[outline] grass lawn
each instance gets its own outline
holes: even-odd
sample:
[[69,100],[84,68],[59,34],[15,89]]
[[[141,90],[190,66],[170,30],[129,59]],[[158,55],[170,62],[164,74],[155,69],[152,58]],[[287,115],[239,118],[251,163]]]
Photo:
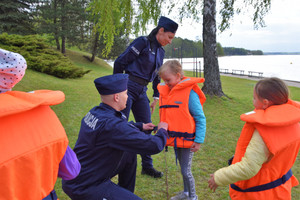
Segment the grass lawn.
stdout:
[[[199,200],[220,200],[229,199],[228,192],[228,187],[219,187],[215,193],[209,190],[207,182],[210,174],[219,168],[227,165],[227,160],[234,154],[235,146],[241,130],[244,123],[239,118],[240,114],[253,110],[252,99],[252,94],[253,88],[256,82],[250,80],[221,76],[223,91],[230,98],[225,98],[207,97],[207,101],[204,105],[204,110],[207,120],[207,130],[205,142],[201,147],[200,151],[194,154],[192,169],[196,184],[196,189]],[[20,83],[15,86],[14,90],[29,91],[40,89],[60,90],[64,92],[66,96],[66,100],[61,104],[52,107],[57,114],[66,130],[70,143],[72,149],[76,142],[81,120],[91,108],[100,103],[100,97],[94,85],[93,80],[104,75],[112,74],[112,68],[103,61],[98,59],[92,64],[85,59],[80,52],[68,51],[67,54],[76,65],[92,70],[82,78],[78,79],[60,79],[55,77],[29,70],[26,71],[26,75]],[[153,156],[154,166],[165,173],[164,177],[160,179],[154,179],[147,176],[141,175],[140,155],[138,158],[138,163],[135,193],[143,199],[150,200],[158,200],[167,199],[167,187],[169,196],[173,196],[175,193],[183,190],[182,180],[179,168],[175,163],[174,149],[170,148],[168,152],[162,152]],[[67,195],[61,190],[61,179],[58,179],[55,188],[58,196],[60,200],[68,200]],[[300,101],[300,88],[290,87],[291,95],[292,99]],[[293,168],[294,175],[300,179],[300,166],[299,156]],[[300,198],[300,187],[298,186],[292,190],[292,199],[296,200]],[[153,123],[157,124],[159,120],[158,113],[158,108],[152,116]],[[149,87],[148,94],[151,101],[152,91],[151,84]],[[186,76],[192,76],[192,72],[186,72]]]

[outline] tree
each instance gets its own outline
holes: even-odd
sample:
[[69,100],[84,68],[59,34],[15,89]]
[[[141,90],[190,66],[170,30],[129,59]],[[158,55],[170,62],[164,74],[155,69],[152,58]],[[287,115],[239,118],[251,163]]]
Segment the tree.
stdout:
[[88,24],[86,17],[85,9],[87,5],[88,0],[71,0],[73,1],[65,0],[41,0],[38,6],[39,16],[38,15],[39,23],[39,27],[40,33],[45,33],[52,34],[55,38],[57,49],[64,53],[66,49],[66,42],[73,45],[79,45],[87,41],[81,36],[86,34],[87,30],[89,27],[84,25]]
[[1,0],[0,3],[0,33],[2,32],[6,32],[10,34],[31,34],[35,33],[34,29],[34,25],[33,21],[35,4],[38,1],[34,0],[13,0],[15,1],[7,0]]
[[230,28],[230,24],[231,20],[235,14],[240,14],[242,11],[249,13],[253,12],[253,16],[252,19],[254,26],[254,28],[264,27],[265,25],[264,18],[269,11],[271,6],[271,0],[252,0],[250,1],[244,0],[238,5],[240,6],[235,6],[240,2],[238,0],[222,0],[221,3],[221,8],[220,12],[221,16],[222,19],[219,27],[220,31],[223,31],[229,28]]
[[146,30],[146,26],[148,22],[152,20],[156,23],[160,14],[162,0],[122,0],[92,0],[87,9],[91,18],[93,18],[94,28],[94,32],[99,32],[99,38],[103,37],[104,41],[105,47],[102,52],[103,56],[107,56],[111,50],[114,43],[114,37],[121,34],[119,34],[121,29],[124,33],[124,37],[128,37],[130,33],[137,34],[141,30]]
[[[197,41],[187,40],[189,39],[183,39],[179,37],[175,37],[172,41],[172,43],[171,44],[164,47],[165,53],[165,58],[188,58],[203,57],[203,44],[201,40]],[[220,51],[222,51],[221,48]]]
[[[104,54],[107,54],[110,50],[113,44],[113,38],[117,33],[118,27],[124,27],[126,34],[131,33],[131,27],[134,27],[133,32],[137,33],[140,29],[144,30],[147,23],[152,20],[156,23],[159,16],[162,3],[166,4],[169,12],[174,11],[174,8],[179,7],[177,13],[180,20],[186,17],[192,18],[198,21],[203,13],[203,44],[204,66],[204,75],[206,80],[203,87],[206,94],[218,96],[224,96],[220,79],[217,55],[216,30],[217,30],[216,17],[216,0],[205,0],[201,1],[197,0],[189,0],[185,1],[177,0],[134,0],[100,0],[93,0],[91,8],[93,15],[99,15],[99,20],[95,22],[96,28],[100,33],[99,37],[103,36],[106,47]],[[263,18],[267,13],[270,10],[271,0],[253,0],[249,1],[245,0],[241,0],[245,8],[235,6],[238,0],[221,0],[221,6],[222,8],[220,12],[222,19],[219,28],[222,31],[230,27],[230,21],[235,14],[239,14],[243,10],[252,8],[254,27],[264,26]],[[131,20],[135,17],[136,21]]]
[[[216,0],[204,0],[203,11],[203,46],[204,68],[204,74],[205,80],[204,85],[202,89],[207,94],[217,96],[221,96],[225,95],[222,90],[219,72],[219,68],[217,54],[216,31]],[[239,14],[243,10],[247,10],[247,12],[252,9],[253,15],[253,21],[255,28],[265,25],[263,19],[266,14],[270,10],[271,0],[250,0],[252,1],[243,0],[240,5],[245,7],[234,6],[238,0],[221,0],[221,6],[222,8],[220,12],[222,20],[219,26],[219,30],[223,31],[230,27],[230,21],[235,14]],[[180,10],[180,19],[191,14],[194,19],[199,19],[199,8],[197,9],[199,2],[196,0],[188,0]]]
[[205,80],[204,85],[202,89],[204,93],[211,95],[222,96],[224,95],[222,88],[219,71],[218,58],[217,52],[216,31],[216,0],[204,0],[203,19],[203,48],[204,56],[203,54],[204,60],[204,74]]

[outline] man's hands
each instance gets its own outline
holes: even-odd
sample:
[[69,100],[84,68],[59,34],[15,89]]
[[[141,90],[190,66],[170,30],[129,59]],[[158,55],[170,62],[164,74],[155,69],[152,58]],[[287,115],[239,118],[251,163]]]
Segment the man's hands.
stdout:
[[153,130],[155,126],[153,123],[149,123],[145,124],[143,122],[143,130]]
[[[143,130],[152,130],[156,127],[153,123],[149,123],[145,124],[143,122]],[[160,122],[158,125],[157,129],[158,131],[161,127],[162,128],[166,130],[168,129],[168,124],[164,122]]]

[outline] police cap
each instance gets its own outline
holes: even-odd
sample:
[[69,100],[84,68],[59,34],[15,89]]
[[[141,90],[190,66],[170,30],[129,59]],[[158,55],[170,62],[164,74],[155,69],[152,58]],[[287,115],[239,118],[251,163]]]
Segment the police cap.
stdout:
[[128,74],[117,73],[119,74],[115,74],[101,77],[94,80],[95,85],[98,91],[101,95],[107,95],[114,94],[127,90],[128,76]]
[[158,23],[158,26],[162,27],[166,29],[166,31],[171,31],[169,32],[175,33],[178,27],[178,24],[172,20],[166,17],[162,16],[161,16]]

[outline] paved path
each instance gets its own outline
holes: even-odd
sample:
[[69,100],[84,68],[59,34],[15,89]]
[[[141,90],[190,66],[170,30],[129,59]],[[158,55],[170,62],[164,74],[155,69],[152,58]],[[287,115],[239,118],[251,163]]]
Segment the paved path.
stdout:
[[[222,73],[219,75],[224,76],[229,76],[234,77],[247,79],[252,80],[258,81],[259,80],[263,78],[255,77],[250,77],[246,75],[244,76],[239,75],[225,74]],[[295,81],[291,81],[285,80],[283,81],[289,86],[297,87],[300,88],[300,82]]]

